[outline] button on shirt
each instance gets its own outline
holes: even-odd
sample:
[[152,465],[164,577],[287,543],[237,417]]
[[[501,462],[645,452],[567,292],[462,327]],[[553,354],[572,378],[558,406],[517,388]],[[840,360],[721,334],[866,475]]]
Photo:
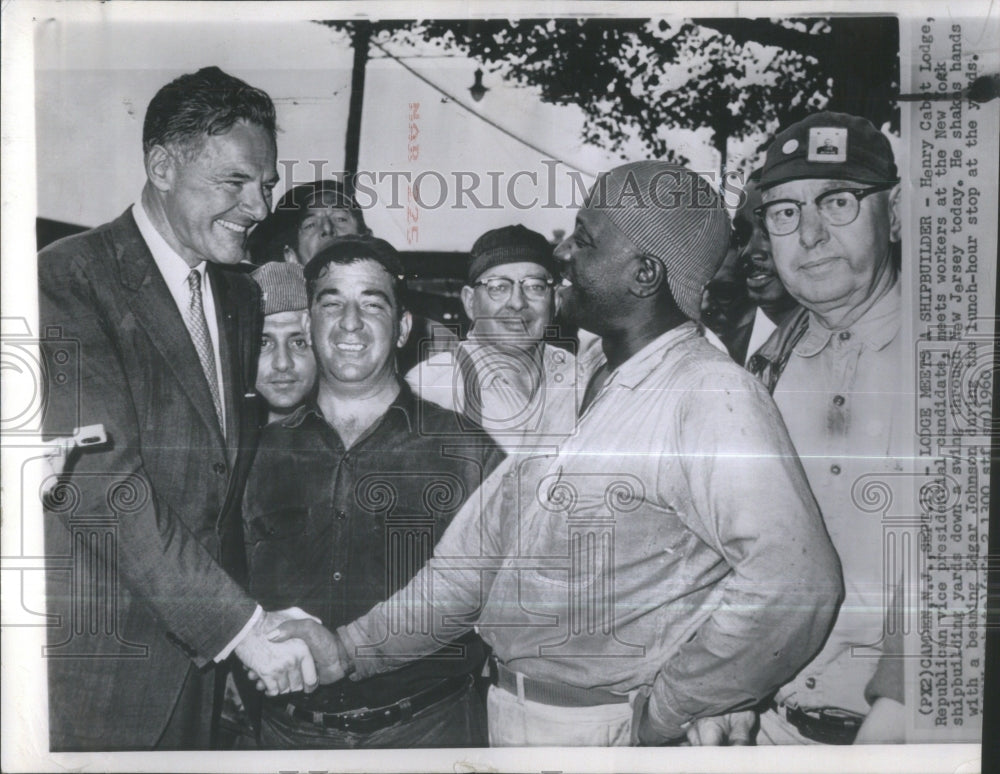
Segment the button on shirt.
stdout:
[[[403,586],[424,563],[455,513],[503,456],[487,434],[462,432],[455,414],[416,399],[405,385],[382,417],[348,450],[314,403],[301,407],[289,417],[265,427],[245,491],[244,517],[251,592],[268,610],[299,606],[331,628],[350,621]],[[438,642],[436,658],[421,660],[393,675],[357,682],[346,680],[294,699],[296,705],[331,712],[390,704],[419,692],[444,677],[470,673],[481,665],[485,655],[481,641],[472,637],[458,645],[448,645],[450,637]],[[398,612],[403,619],[412,614],[420,624],[420,612],[410,607]]]
[[[432,578],[435,627],[478,614],[478,630],[509,668],[536,679],[622,693],[652,687],[649,713],[654,726],[668,739],[684,734],[682,725],[697,717],[755,703],[794,674],[823,641],[839,598],[841,582],[836,558],[777,410],[761,384],[706,341],[692,322],[661,335],[613,372],[579,420],[576,434],[561,445],[558,454],[509,457],[455,518],[421,576]],[[367,657],[354,660],[359,674],[373,674],[433,645],[434,639],[416,632],[389,633],[390,601],[339,631],[350,653],[365,645]],[[598,345],[581,356],[584,373],[591,374],[606,363]],[[417,582],[400,597],[430,585]]]
[[[860,488],[888,486],[892,492],[892,513],[907,513],[913,480],[900,475],[912,453],[912,416],[907,423],[907,397],[900,390],[907,380],[901,379],[900,291],[898,283],[847,331],[829,331],[810,313],[806,334],[797,343],[773,394],[799,455],[832,541],[841,559],[846,597],[825,647],[794,681],[782,689],[778,698],[805,708],[831,706],[867,713],[869,707],[863,691],[877,666],[885,616],[886,589],[894,589],[899,578],[883,578],[883,514]],[[860,646],[869,657],[851,651]],[[870,502],[871,511],[858,506]]]

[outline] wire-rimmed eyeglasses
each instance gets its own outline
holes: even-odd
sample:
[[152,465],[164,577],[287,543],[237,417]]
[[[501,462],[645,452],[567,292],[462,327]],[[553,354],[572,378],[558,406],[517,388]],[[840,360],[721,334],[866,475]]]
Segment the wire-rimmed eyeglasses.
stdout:
[[[812,200],[821,218],[829,225],[842,226],[850,224],[858,217],[861,201],[869,195],[890,189],[897,184],[894,182],[887,182],[864,188],[848,187],[827,190]],[[792,199],[778,199],[755,208],[754,212],[771,236],[784,236],[794,232],[799,228],[802,207],[808,203]]]
[[549,279],[534,277],[523,278],[516,281],[507,277],[493,277],[475,282],[472,287],[485,287],[488,295],[493,301],[502,302],[510,299],[515,283],[519,286],[526,299],[533,300],[540,300],[546,298],[549,290],[554,286],[555,282]]

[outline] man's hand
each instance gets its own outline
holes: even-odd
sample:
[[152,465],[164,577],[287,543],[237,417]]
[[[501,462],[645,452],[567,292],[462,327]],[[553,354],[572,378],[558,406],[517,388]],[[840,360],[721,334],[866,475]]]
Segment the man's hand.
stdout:
[[725,745],[742,746],[750,744],[752,729],[756,720],[756,713],[752,710],[732,712],[725,715],[701,718],[693,722],[687,732],[687,742],[693,746],[721,746]]
[[281,643],[296,637],[307,644],[318,669],[319,683],[324,684],[334,683],[344,678],[347,673],[349,665],[349,658],[345,647],[338,636],[324,627],[313,619],[289,620],[283,623],[276,629],[267,635],[272,642]]
[[265,613],[235,648],[235,653],[250,671],[251,678],[257,680],[257,687],[271,696],[298,690],[313,691],[318,684],[315,662],[308,648],[302,640],[272,641],[266,634],[283,621],[288,620],[291,611],[282,611],[282,613]]
[[679,730],[676,735],[665,734],[660,730],[653,727],[649,711],[650,695],[646,690],[641,690],[633,705],[633,718],[632,745],[651,746],[657,746],[677,743],[677,739],[683,739],[683,732]]
[[879,697],[872,706],[857,735],[854,744],[892,744],[905,742],[905,706],[899,702],[887,697]]

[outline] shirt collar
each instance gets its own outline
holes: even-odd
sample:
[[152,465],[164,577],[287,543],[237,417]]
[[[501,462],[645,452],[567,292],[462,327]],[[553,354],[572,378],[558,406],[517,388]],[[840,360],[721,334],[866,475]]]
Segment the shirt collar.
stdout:
[[[608,376],[606,384],[610,384],[612,381],[631,389],[639,385],[662,361],[669,350],[683,341],[702,335],[697,323],[688,321],[662,334],[631,357]],[[582,354],[584,372],[588,377],[607,362],[598,339],[593,342],[586,352]]]
[[842,341],[851,341],[855,346],[862,345],[876,351],[883,349],[895,338],[900,328],[901,288],[898,280],[860,319],[846,329],[836,331],[825,327],[814,313],[809,313],[808,329],[802,338],[794,348],[796,354],[803,357],[812,357],[822,351],[835,337]]
[[205,287],[206,262],[202,261],[192,268],[167,242],[154,225],[140,198],[133,206],[132,211],[135,222],[160,272],[169,287],[187,289],[187,278],[193,268],[201,274],[202,287]]
[[[399,380],[400,388],[396,397],[387,409],[383,417],[391,414],[399,416],[406,421],[408,429],[411,433],[416,425],[417,409],[416,398],[408,384],[403,380]],[[289,416],[279,421],[282,426],[288,428],[296,428],[304,424],[308,419],[321,421],[325,425],[330,426],[318,405],[318,401],[315,389],[311,396]]]

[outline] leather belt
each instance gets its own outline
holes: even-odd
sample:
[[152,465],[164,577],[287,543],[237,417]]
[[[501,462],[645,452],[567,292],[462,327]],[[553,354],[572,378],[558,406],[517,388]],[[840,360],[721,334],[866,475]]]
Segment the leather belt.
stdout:
[[[493,684],[515,695],[522,695],[525,699],[548,705],[568,707],[586,707],[607,704],[628,703],[630,697],[626,694],[618,694],[599,688],[582,688],[565,684],[551,683],[530,678],[509,669],[496,659],[492,659],[493,665],[491,676]],[[517,688],[520,679],[523,695]]]
[[819,743],[833,745],[852,745],[865,717],[853,711],[835,707],[812,708],[806,709],[785,705],[774,704],[774,709],[780,714],[805,737]]
[[432,705],[463,692],[472,685],[472,676],[466,675],[446,679],[428,689],[390,705],[374,708],[367,708],[354,711],[331,713],[308,710],[287,702],[285,713],[294,719],[311,724],[342,731],[366,734],[374,732],[406,720]]

